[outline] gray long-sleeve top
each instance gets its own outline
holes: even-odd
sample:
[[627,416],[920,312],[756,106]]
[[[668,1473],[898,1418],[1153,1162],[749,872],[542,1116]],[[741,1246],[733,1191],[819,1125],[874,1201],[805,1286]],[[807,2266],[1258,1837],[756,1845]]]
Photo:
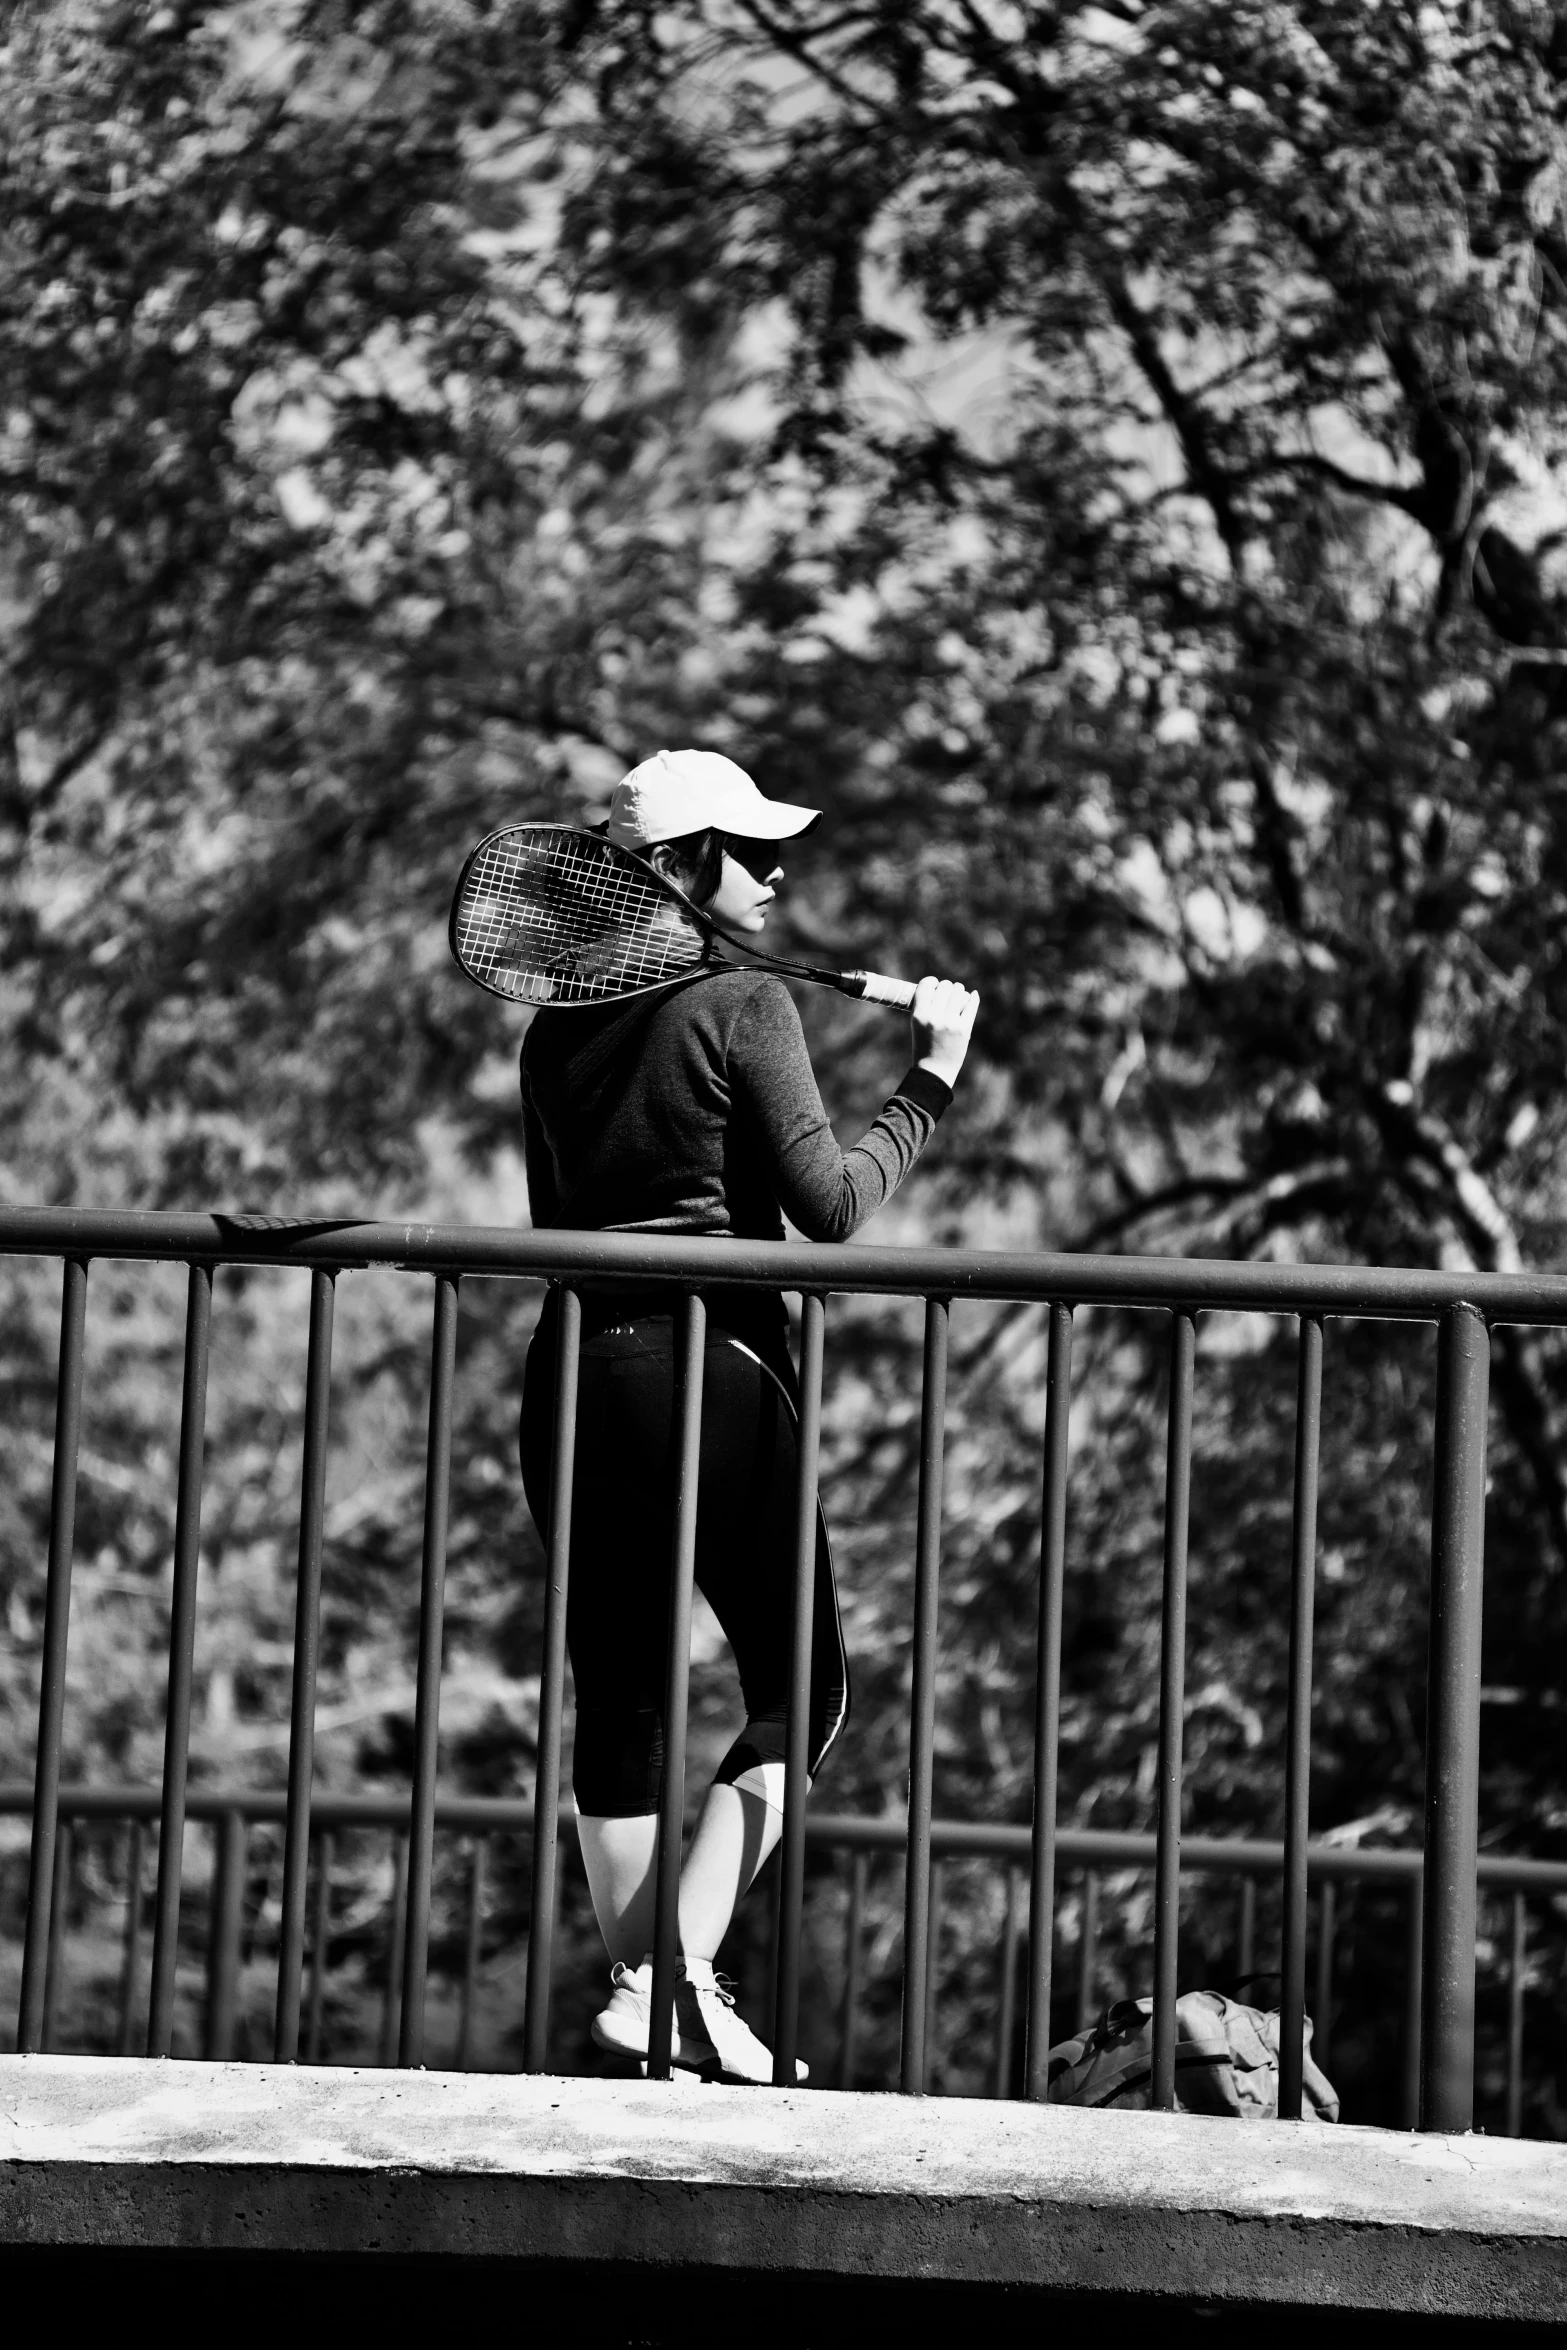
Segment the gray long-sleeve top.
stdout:
[[914,1165],[952,1094],[942,1079],[911,1067],[859,1143],[843,1153],[823,1111],[795,1004],[780,979],[761,972],[725,971],[705,975],[656,996],[598,1010],[540,1011],[522,1047],[521,1074],[527,1172],[534,1225],[570,1229],[701,1232],[769,1240],[783,1237],[782,1214],[812,1241],[845,1241],[885,1202]]

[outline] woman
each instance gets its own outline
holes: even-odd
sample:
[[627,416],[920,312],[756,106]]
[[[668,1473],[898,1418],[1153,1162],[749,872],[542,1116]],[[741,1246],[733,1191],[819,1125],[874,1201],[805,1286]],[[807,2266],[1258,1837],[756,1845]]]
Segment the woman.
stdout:
[[[966,1052],[979,998],[952,983],[923,979],[913,1009],[914,1062],[858,1146],[842,1154],[822,1109],[793,1000],[775,975],[713,971],[620,1004],[538,1013],[523,1046],[521,1072],[528,1182],[536,1227],[699,1233],[782,1240],[782,1213],[811,1240],[847,1240],[908,1174],[948,1102]],[[647,2056],[672,1519],[671,1449],[674,1325],[668,1290],[584,1293],[567,1633],[578,1700],[572,1772],[582,1851],[597,1918],[612,1961],[611,1998],[593,2026],[599,2045],[632,2059]],[[740,2019],[712,1964],[736,1905],[781,1833],[794,1538],[796,1384],[782,1299],[764,1292],[709,1289],[695,1575],[735,1653],[748,1719],[716,1774],[681,1873],[675,2060],[746,2081],[770,2081],[771,2056]],[[663,751],[628,774],[613,796],[609,837],[647,859],[733,933],[760,935],[779,880],[778,844],[815,826],[817,812],[766,800],[743,769],[714,753]],[[813,1777],[848,1716],[847,1676],[825,1527],[819,1526],[809,1743]],[[553,1292],[528,1355],[521,1432],[523,1479],[536,1524],[547,1528],[557,1319]]]

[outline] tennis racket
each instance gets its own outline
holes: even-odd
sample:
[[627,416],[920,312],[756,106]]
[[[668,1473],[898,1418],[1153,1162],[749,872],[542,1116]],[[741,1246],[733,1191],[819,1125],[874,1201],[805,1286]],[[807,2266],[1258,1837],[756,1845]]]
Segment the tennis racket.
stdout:
[[449,924],[450,949],[463,972],[480,987],[509,1001],[558,1007],[589,1006],[638,995],[708,970],[736,967],[722,949],[736,946],[753,964],[873,1002],[908,1010],[914,1002],[914,985],[867,971],[840,972],[765,955],[725,932],[647,862],[602,836],[559,824],[541,823],[503,828],[487,837],[470,853],[457,883]]

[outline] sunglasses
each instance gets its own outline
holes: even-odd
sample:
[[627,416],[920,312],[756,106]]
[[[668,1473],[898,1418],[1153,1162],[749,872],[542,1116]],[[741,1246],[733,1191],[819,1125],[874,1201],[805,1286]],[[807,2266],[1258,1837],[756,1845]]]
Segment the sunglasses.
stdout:
[[726,834],[724,838],[724,850],[744,867],[753,879],[763,883],[778,868],[780,845],[779,841]]

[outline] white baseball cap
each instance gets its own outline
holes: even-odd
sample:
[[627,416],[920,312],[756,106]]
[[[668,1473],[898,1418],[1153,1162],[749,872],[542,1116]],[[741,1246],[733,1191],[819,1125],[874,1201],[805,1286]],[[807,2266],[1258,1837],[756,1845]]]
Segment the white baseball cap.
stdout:
[[820,820],[821,812],[765,798],[745,769],[721,754],[690,748],[672,751],[663,749],[631,770],[614,789],[607,834],[614,844],[634,850],[711,828],[744,838],[780,840],[805,833]]

